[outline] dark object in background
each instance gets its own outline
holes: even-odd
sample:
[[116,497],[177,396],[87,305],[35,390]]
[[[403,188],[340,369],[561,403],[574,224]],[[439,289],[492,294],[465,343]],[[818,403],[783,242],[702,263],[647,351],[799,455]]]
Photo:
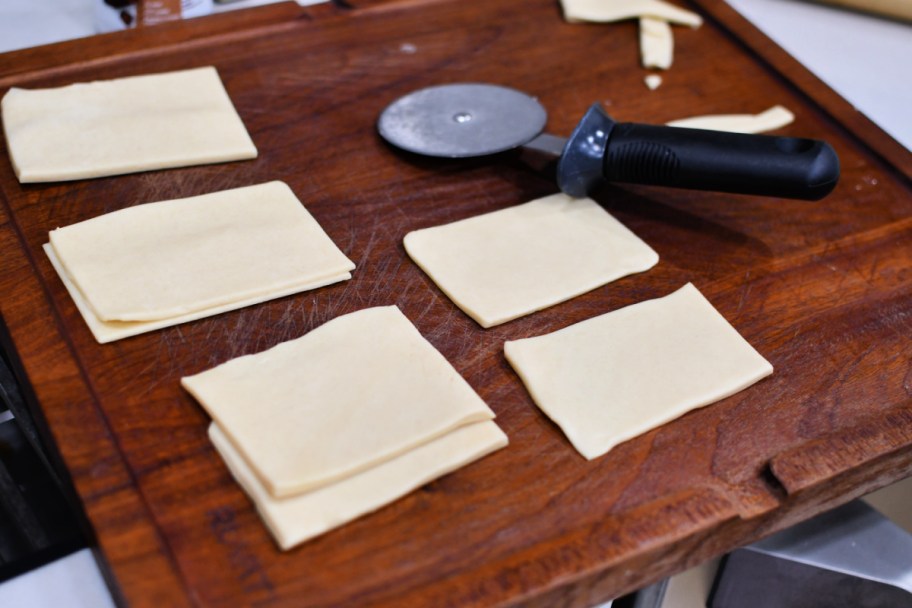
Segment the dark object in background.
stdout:
[[5,353],[0,352],[0,583],[87,546],[75,513],[66,499],[61,479],[54,473],[13,372]]
[[666,578],[657,582],[638,591],[621,597],[613,601],[608,608],[660,608],[662,607],[670,579]]
[[854,501],[729,554],[720,568],[708,605],[712,608],[912,608],[912,536],[862,501]]

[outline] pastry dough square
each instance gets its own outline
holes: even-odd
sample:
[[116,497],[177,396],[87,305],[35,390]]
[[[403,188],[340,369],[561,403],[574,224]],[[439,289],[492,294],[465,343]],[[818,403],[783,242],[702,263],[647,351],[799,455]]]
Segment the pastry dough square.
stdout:
[[257,152],[214,67],[204,67],[188,70],[84,83],[49,89],[10,89],[0,103],[5,135],[16,177],[23,183],[82,179],[159,169],[255,158]]
[[354,264],[340,251],[284,182],[268,183],[192,197],[135,206],[52,231],[45,249],[99,343],[229,310],[349,278]]
[[405,236],[404,245],[409,255],[456,305],[485,328],[500,324],[567,300],[629,274],[647,270],[658,262],[658,254],[590,198],[575,199],[563,194],[555,194],[520,205],[441,226],[414,231]]
[[254,503],[260,515],[280,547],[285,550],[391,503],[415,489],[507,445],[507,437],[492,420],[465,425],[378,465],[318,489],[285,498],[275,498],[271,496],[219,426],[214,423],[209,426],[209,436],[233,476]]
[[368,469],[468,423],[493,419],[494,414],[456,371],[395,306],[367,308],[332,320],[296,340],[285,342],[259,354],[240,357],[196,375],[183,378],[181,382],[226,433],[273,497],[289,496],[317,488]]
[[524,383],[537,405],[560,427],[577,450],[589,460],[603,455],[616,445],[674,419],[693,409],[718,401],[743,389],[772,373],[773,368],[715,309],[691,283],[665,297],[636,304],[581,322],[550,334],[505,343],[505,355]]

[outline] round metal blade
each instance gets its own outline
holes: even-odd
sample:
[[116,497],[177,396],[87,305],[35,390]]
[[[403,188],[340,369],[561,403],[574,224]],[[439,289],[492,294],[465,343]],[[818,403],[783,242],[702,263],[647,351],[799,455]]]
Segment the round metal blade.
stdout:
[[520,91],[497,85],[474,83],[459,83],[430,87],[416,91],[398,99],[385,109],[378,120],[378,129],[382,137],[395,146],[414,153],[438,157],[457,158],[487,155],[512,149],[526,143],[542,132],[547,118],[546,111],[536,99]]

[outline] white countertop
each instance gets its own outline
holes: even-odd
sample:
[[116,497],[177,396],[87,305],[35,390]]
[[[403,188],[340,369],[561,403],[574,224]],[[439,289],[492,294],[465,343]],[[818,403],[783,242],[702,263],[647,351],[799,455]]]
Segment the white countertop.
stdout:
[[912,23],[891,20],[813,3],[793,0],[726,0],[773,40],[812,71],[832,88],[908,149],[912,148]]
[[114,604],[90,550],[84,549],[50,563],[0,584],[0,606],[13,608],[113,608]]

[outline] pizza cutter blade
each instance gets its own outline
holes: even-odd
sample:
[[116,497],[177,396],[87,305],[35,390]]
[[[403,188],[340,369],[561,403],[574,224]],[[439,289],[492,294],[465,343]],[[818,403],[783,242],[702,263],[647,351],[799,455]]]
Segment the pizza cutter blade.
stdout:
[[543,130],[547,117],[546,111],[536,99],[514,89],[496,85],[473,83],[460,83],[429,87],[411,93],[398,99],[384,110],[378,122],[378,128],[382,137],[392,144],[407,151],[435,157],[458,158],[482,156],[514,149],[533,139]]
[[389,143],[406,151],[434,157],[461,158],[489,155],[521,147],[557,157],[557,184],[562,191],[574,197],[586,196],[605,180],[621,182],[812,200],[823,198],[836,186],[839,178],[839,160],[831,146],[822,140],[734,133],[642,124],[616,122],[597,104],[593,104],[568,139],[542,133],[548,114],[534,97],[504,86],[481,83],[454,83],[417,90],[394,101],[381,114],[377,124],[380,135]]

